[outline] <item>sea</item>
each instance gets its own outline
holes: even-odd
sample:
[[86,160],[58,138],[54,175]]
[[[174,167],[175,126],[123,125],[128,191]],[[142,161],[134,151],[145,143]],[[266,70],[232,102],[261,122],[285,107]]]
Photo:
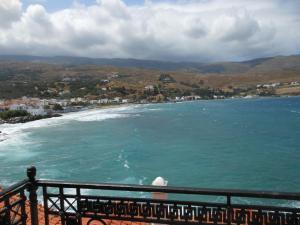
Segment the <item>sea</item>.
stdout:
[[148,185],[158,176],[164,177],[170,186],[228,189],[237,189],[300,192],[300,97],[282,97],[280,98],[265,98],[214,100],[189,102],[123,106],[105,109],[95,109],[73,113],[65,114],[61,117],[41,120],[22,124],[0,124],[0,131],[5,134],[6,141],[0,142],[0,184],[4,186],[10,185],[26,177],[25,171],[28,166],[33,165],[37,167],[38,178],[73,181],[109,183],[118,183]]

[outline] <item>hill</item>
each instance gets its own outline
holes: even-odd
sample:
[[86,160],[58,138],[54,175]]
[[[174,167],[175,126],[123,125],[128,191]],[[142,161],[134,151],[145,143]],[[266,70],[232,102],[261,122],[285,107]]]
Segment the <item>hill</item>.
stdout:
[[244,95],[271,95],[300,94],[300,89],[298,85],[300,78],[300,56],[294,56],[282,56],[258,59],[242,62],[231,62],[205,63],[183,62],[179,63],[129,59],[97,59],[70,57],[48,57],[26,56],[0,56],[0,98],[16,98],[24,96],[47,98],[67,98],[88,96],[109,97],[121,96],[136,99],[150,95],[145,89],[149,89],[148,85],[153,86],[155,90],[151,87],[151,96],[161,94],[168,97],[196,94],[209,99],[216,94],[229,96]]
[[300,55],[288,56],[281,56],[265,58],[261,58],[240,62],[220,62],[212,63],[190,62],[173,62],[149,60],[127,59],[114,58],[112,59],[100,58],[73,57],[67,56],[44,57],[38,56],[11,55],[0,55],[0,61],[28,62],[35,63],[42,63],[74,66],[83,65],[112,66],[112,67],[129,68],[148,69],[166,71],[178,71],[196,72],[206,74],[225,74],[240,73],[266,71],[274,71],[299,70],[300,66]]

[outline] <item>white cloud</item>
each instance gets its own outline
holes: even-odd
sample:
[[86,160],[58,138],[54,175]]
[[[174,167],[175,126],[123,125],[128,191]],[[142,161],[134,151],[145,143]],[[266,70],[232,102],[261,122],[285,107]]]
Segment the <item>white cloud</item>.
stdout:
[[75,4],[70,8],[54,12],[49,12],[41,5],[35,4],[23,9],[20,0],[0,0],[0,54],[68,55],[72,55],[92,57],[126,57],[147,59],[209,61],[226,60],[239,60],[281,54],[290,54],[299,53],[300,47],[300,16],[295,7],[299,6],[298,1],[266,0],[254,1],[246,0],[206,0],[200,1],[192,0],[178,1],[177,3],[148,1],[143,5],[128,6],[121,0],[97,0],[94,5],[87,6],[82,4]]
[[11,24],[13,22],[19,19],[21,15],[21,9],[22,5],[20,1],[18,0],[1,0],[0,3],[0,27],[5,28],[9,27]]

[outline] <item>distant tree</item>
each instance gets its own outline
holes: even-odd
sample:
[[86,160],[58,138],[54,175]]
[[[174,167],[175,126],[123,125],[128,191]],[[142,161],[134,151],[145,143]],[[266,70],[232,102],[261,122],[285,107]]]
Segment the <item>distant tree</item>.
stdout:
[[59,111],[63,110],[62,106],[60,104],[56,104],[53,106],[53,110],[58,111]]
[[160,81],[164,83],[175,83],[176,81],[175,80],[171,75],[167,74],[161,74],[159,78],[159,82]]
[[194,88],[200,88],[199,85],[195,84],[192,84],[191,87]]
[[4,120],[6,120],[12,118],[19,117],[28,116],[31,114],[29,113],[25,110],[4,110],[6,111],[0,112],[0,118]]

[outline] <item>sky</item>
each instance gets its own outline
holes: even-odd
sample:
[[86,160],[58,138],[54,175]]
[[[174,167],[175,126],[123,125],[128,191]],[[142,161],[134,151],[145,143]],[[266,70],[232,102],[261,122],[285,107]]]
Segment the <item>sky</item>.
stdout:
[[192,61],[203,62],[226,61],[239,61],[270,56],[300,54],[300,0],[294,0],[156,0],[0,0],[0,55],[79,56],[97,58],[130,58],[172,61]]
[[[44,6],[48,11],[53,12],[59,10],[65,9],[72,6],[75,3],[73,2],[78,2],[87,5],[91,5],[95,4],[96,0],[81,0],[77,1],[71,0],[24,0],[20,2],[22,2],[24,7],[28,7],[31,4],[40,4]],[[124,3],[126,3],[128,5],[140,5],[144,4],[145,1],[143,0],[125,0]],[[155,1],[158,2],[158,0]]]

